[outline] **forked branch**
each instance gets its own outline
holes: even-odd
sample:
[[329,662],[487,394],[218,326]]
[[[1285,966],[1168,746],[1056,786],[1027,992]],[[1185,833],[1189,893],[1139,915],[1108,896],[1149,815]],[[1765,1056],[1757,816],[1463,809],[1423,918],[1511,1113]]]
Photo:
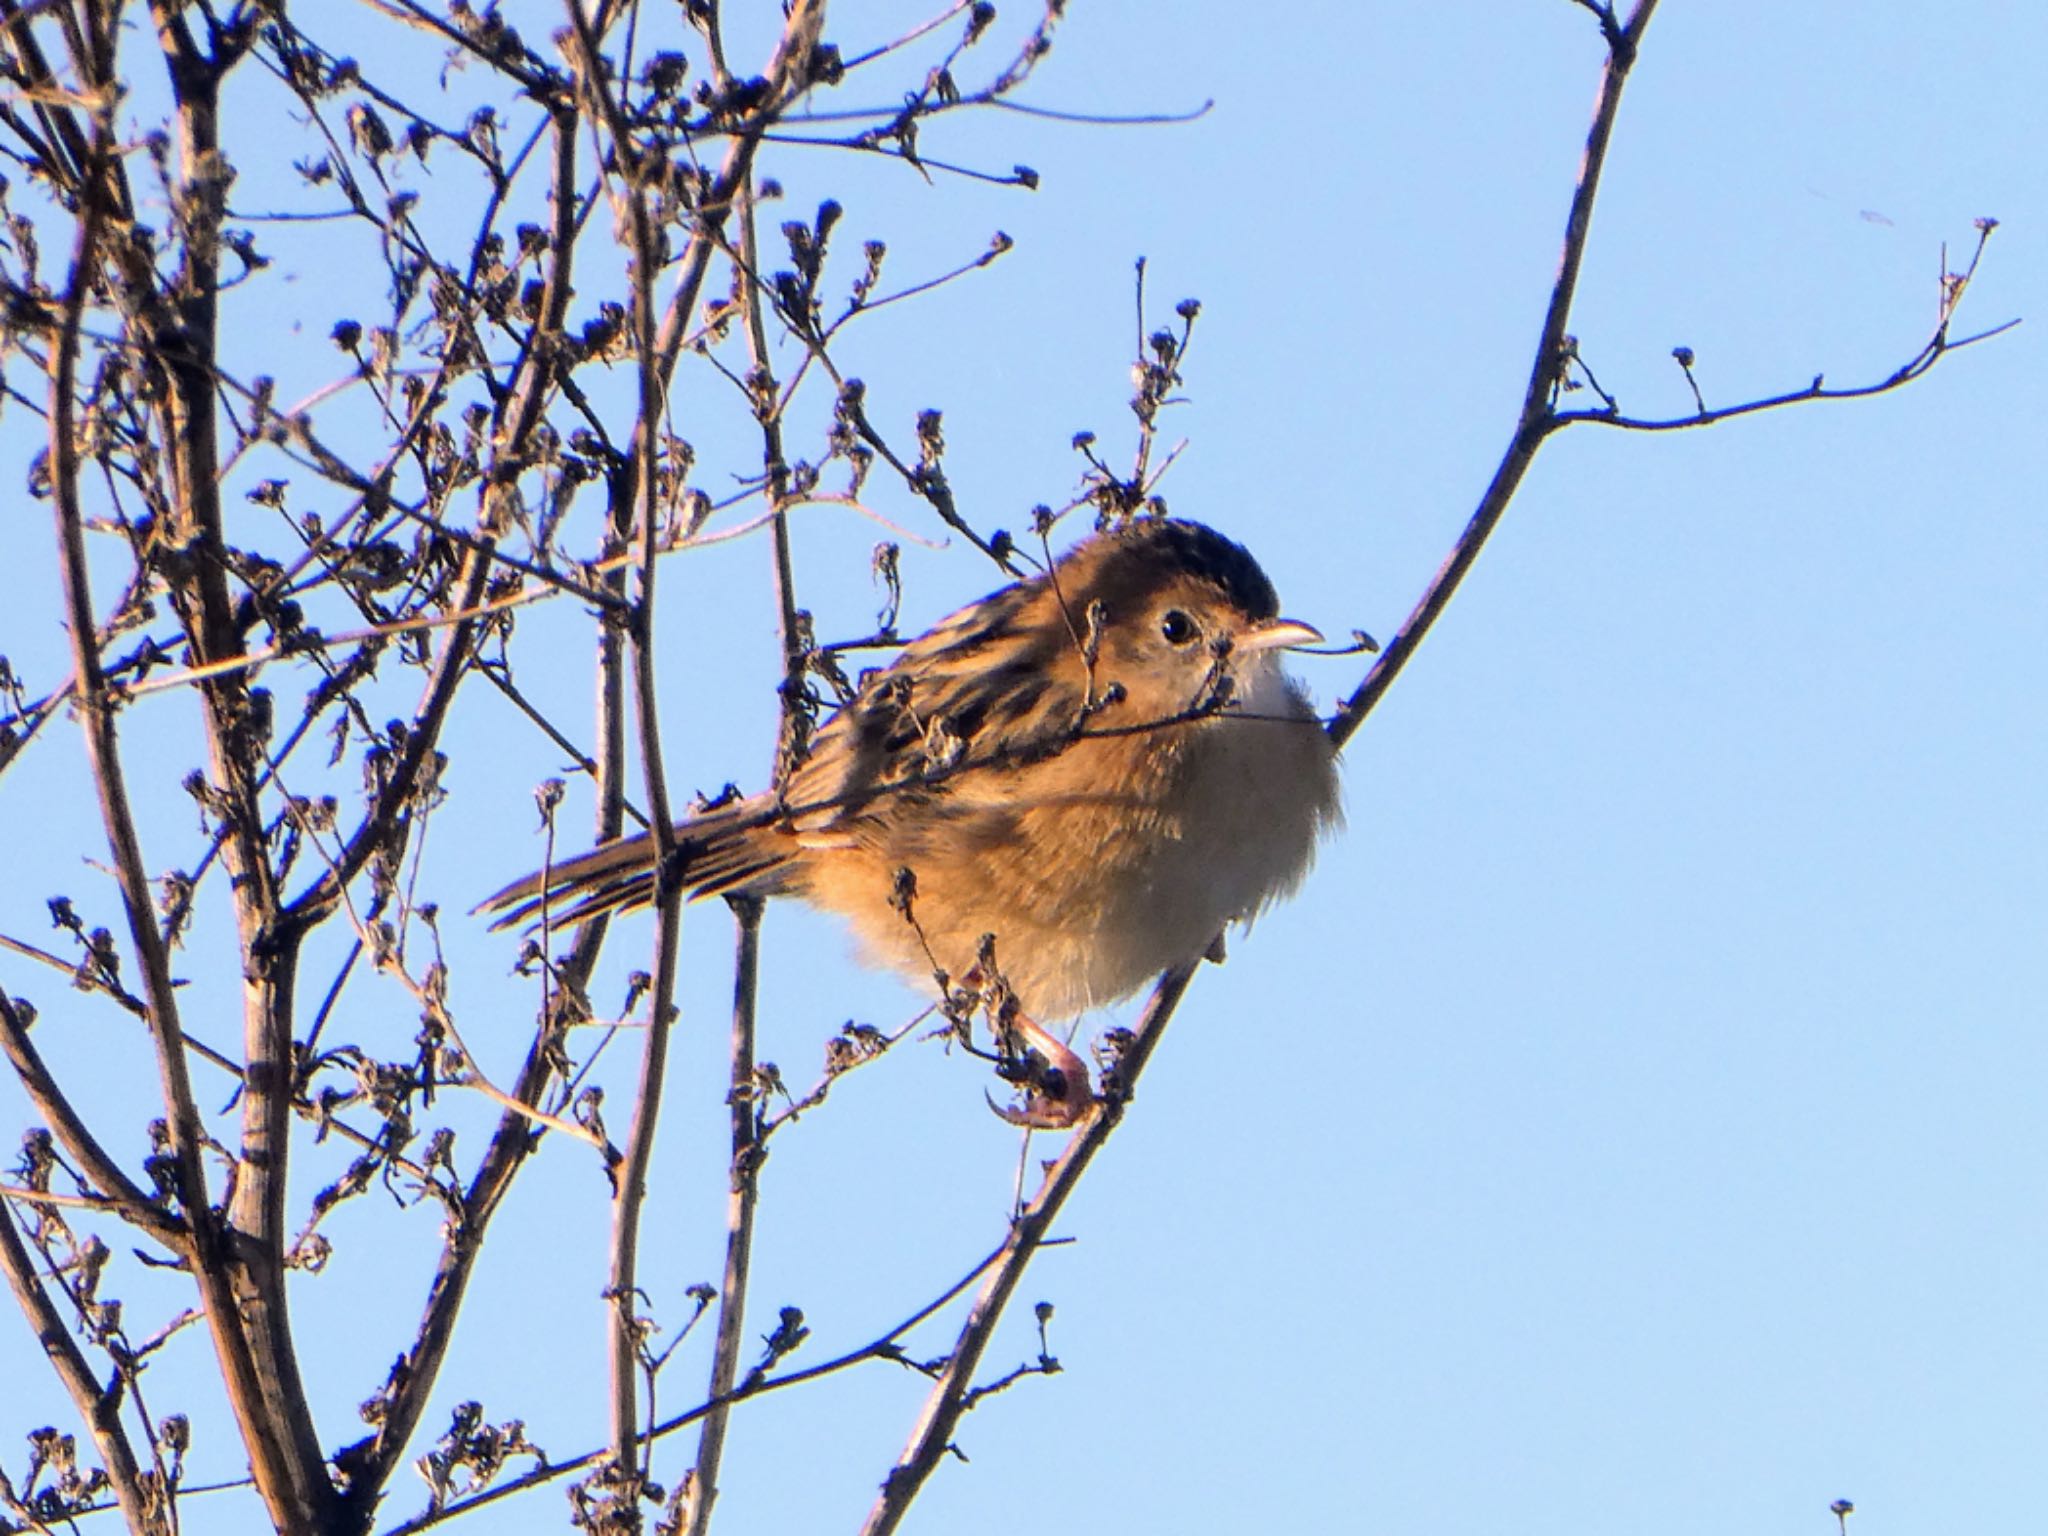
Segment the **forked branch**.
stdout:
[[[1637,422],[1596,413],[1558,413],[1554,403],[1575,353],[1569,339],[1569,320],[1592,225],[1593,212],[1623,90],[1659,0],[1638,0],[1625,23],[1605,0],[1574,0],[1597,17],[1609,48],[1568,213],[1558,273],[1547,305],[1521,408],[1507,448],[1465,530],[1407,619],[1379,655],[1366,677],[1329,723],[1329,733],[1340,748],[1357,731],[1447,606],[1517,491],[1543,442],[1560,427],[1579,419],[1650,428],[1701,425],[1804,399],[1853,397],[1899,387],[1922,375],[1947,353],[1998,331],[1954,341],[1947,336],[1954,305],[1977,267],[1974,256],[1966,272],[1946,282],[1941,322],[1927,346],[1879,386],[1828,392],[1817,378],[1810,390],[1670,423]],[[1191,968],[1163,975],[1149,999],[1132,1044],[1116,1068],[1105,1109],[1076,1132],[1040,1189],[1017,1218],[918,1420],[863,1529],[863,1536],[889,1536],[951,1444],[961,1415],[973,1404],[971,1380],[999,1320],[1047,1227],[1083,1170],[1113,1131],[1137,1078],[1192,978]]]

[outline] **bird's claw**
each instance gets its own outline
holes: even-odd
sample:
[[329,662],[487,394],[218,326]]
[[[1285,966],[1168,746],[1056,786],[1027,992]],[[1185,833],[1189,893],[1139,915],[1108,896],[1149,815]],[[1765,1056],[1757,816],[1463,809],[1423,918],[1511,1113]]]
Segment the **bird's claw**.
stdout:
[[986,1095],[991,1110],[1008,1124],[1025,1129],[1053,1131],[1070,1129],[1081,1123],[1093,1109],[1097,1100],[1084,1086],[1078,1093],[1071,1090],[1057,1097],[1044,1089],[1034,1087],[1026,1090],[1023,1103],[1015,1105],[999,1105],[991,1095]]
[[1063,1130],[1079,1125],[1097,1104],[1086,1065],[1067,1045],[1021,1012],[1013,1020],[1012,1027],[1025,1048],[1006,1069],[1004,1073],[1023,1088],[1023,1103],[1004,1107],[990,1098],[990,1108],[1007,1123],[1026,1129]]

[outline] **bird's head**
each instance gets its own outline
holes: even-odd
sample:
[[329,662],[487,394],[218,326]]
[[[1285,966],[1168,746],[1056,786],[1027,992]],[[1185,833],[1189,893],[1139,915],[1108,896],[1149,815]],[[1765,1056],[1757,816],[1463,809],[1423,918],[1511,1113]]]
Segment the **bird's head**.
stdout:
[[1129,719],[1161,719],[1232,704],[1242,707],[1273,686],[1284,686],[1280,665],[1283,651],[1323,639],[1314,627],[1281,616],[1274,588],[1248,550],[1201,524],[1170,519],[1145,519],[1099,535],[1076,548],[1053,574],[1073,622],[1086,628],[1096,614],[1097,677],[1124,689]]

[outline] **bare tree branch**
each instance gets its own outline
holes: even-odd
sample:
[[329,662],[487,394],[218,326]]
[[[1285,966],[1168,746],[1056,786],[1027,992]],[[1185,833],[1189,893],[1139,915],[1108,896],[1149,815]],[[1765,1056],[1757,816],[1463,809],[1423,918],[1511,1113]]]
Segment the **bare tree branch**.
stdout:
[[[779,634],[777,792],[861,648],[899,643],[893,546],[876,556],[890,593],[870,635],[822,642],[796,592],[798,507],[850,508],[908,542],[959,535],[1009,574],[1032,562],[949,481],[942,413],[905,411],[844,367],[853,324],[991,264],[1011,248],[1006,235],[937,278],[885,288],[882,230],[848,256],[836,199],[762,237],[773,146],[885,156],[917,174],[1032,186],[1035,174],[933,157],[919,133],[967,107],[1094,122],[1166,119],[1061,112],[1013,99],[1050,47],[1056,0],[978,86],[958,78],[995,8],[957,0],[899,38],[840,57],[819,0],[793,0],[760,76],[730,60],[719,6],[573,0],[531,45],[499,6],[365,0],[324,47],[315,8],[150,0],[142,29],[116,0],[0,0],[0,156],[26,171],[0,180],[0,344],[49,388],[0,387],[48,436],[26,479],[53,506],[67,653],[35,657],[36,690],[0,661],[0,770],[79,727],[125,926],[52,904],[77,953],[0,937],[126,1031],[148,1031],[165,1121],[139,1174],[121,1166],[136,1130],[100,1116],[109,1086],[37,1052],[33,1009],[0,993],[0,1049],[44,1124],[0,1195],[0,1263],[107,1464],[62,1516],[117,1509],[132,1529],[176,1532],[191,1484],[143,1393],[142,1363],[196,1315],[189,1305],[137,1347],[100,1282],[104,1232],[134,1233],[203,1315],[258,1497],[278,1530],[362,1536],[408,1462],[428,1478],[430,1508],[394,1528],[411,1533],[573,1472],[573,1523],[596,1536],[649,1526],[659,1439],[698,1425],[694,1464],[665,1501],[662,1529],[704,1536],[739,1403],[880,1360],[927,1376],[931,1391],[865,1527],[894,1532],[982,1397],[1058,1367],[1041,1332],[1037,1364],[990,1368],[995,1331],[1069,1196],[1115,1130],[1194,970],[1161,976],[1133,1032],[1113,1035],[1100,1097],[982,1263],[899,1325],[821,1364],[772,1376],[804,1334],[793,1307],[751,1371],[743,1361],[767,1136],[821,1106],[837,1076],[913,1034],[847,1022],[812,1093],[791,1099],[755,1042],[761,906],[736,900],[723,1285],[653,1350],[651,1183],[675,1017],[682,884],[658,695],[674,751],[698,694],[657,690],[657,587],[673,611],[695,570],[658,582],[659,556],[760,533]],[[641,820],[654,842],[652,963],[596,1007],[606,918],[579,924],[562,955],[545,901],[515,963],[538,1002],[524,1052],[493,1088],[463,1039],[433,896],[469,878],[435,838],[463,682],[480,673],[514,705],[513,730],[558,773],[592,779],[597,843]],[[587,1455],[502,1476],[509,1456],[542,1457],[505,1404],[462,1403],[444,1435],[421,1434],[429,1403],[457,1394],[456,1325],[498,1212],[552,1129],[611,1157],[604,1423]],[[1443,568],[1328,730],[1348,741],[1443,611],[1550,433],[1578,422],[1660,432],[1901,387],[1978,339],[1951,328],[1989,236],[1944,287],[1934,336],[1886,379],[1710,407],[1683,348],[1692,416],[1629,417],[1593,377],[1568,324],[1619,99],[1657,0],[1571,0],[1597,21],[1608,52],[1524,401],[1492,482]],[[322,1451],[291,1330],[287,1278],[351,1238],[340,1204],[378,1191],[436,1218],[415,1323],[381,1346],[359,1429]],[[1152,511],[1174,454],[1156,420],[1176,400],[1197,306],[1148,335],[1141,277],[1131,461],[1080,440],[1081,490],[1031,515],[1045,560],[1060,516]],[[282,402],[225,298],[291,242],[311,237],[354,262],[326,364],[294,357]],[[535,660],[536,605],[565,596],[593,612],[595,723],[554,714],[560,672]],[[1073,727],[962,753],[917,786],[1006,771],[1078,741],[1206,721],[1207,705],[1162,719]],[[396,66],[353,32],[397,22],[451,71],[413,105]],[[140,699],[150,728],[174,715],[205,748],[199,771],[144,778]],[[258,146],[234,69],[247,58],[256,87],[283,92],[303,143]],[[468,1167],[441,1099],[468,1086],[493,1099],[488,1143]],[[685,1340],[708,1355],[701,1403],[667,1419],[658,1410]],[[871,82],[904,68],[873,109],[838,108],[829,93],[852,70]],[[199,1010],[242,1017],[240,1049],[185,1032]],[[894,784],[760,813],[777,819],[878,801]],[[221,1067],[226,1103],[201,1112],[188,1057]],[[950,1348],[913,1359],[905,1341],[945,1310]],[[146,879],[141,827],[185,864]],[[322,998],[298,995],[301,953],[330,970]],[[45,1529],[61,1523],[22,1504],[0,1478],[0,1509]],[[540,789],[548,865],[564,784]],[[931,523],[888,526],[898,482]],[[639,1060],[606,1052],[647,1022]],[[476,1008],[458,1015],[478,1048],[489,1042]],[[639,809],[625,795],[635,757],[647,786]],[[324,926],[348,958],[306,946]],[[1559,409],[1582,384],[1600,408]]]
[[192,1247],[188,1228],[150,1199],[108,1154],[52,1076],[33,1043],[26,1020],[13,1000],[0,992],[0,1043],[38,1114],[94,1185],[137,1227],[181,1256],[189,1256]]
[[[79,337],[106,216],[100,170],[87,174],[68,290],[51,344],[50,451],[67,624],[71,639],[85,741],[132,943],[141,961],[179,1191],[210,1330],[250,1452],[259,1487],[278,1517],[315,1521],[324,1479],[316,1456],[311,1468],[292,1449],[291,1414],[271,1416],[286,1404],[273,1398],[258,1367],[238,1309],[240,1301],[215,1223],[200,1157],[203,1132],[185,1068],[183,1037],[165,947],[157,929],[118,746],[114,715],[97,648],[83,535],[74,411]],[[102,118],[93,125],[93,165],[110,165],[114,151],[110,128]],[[111,79],[111,40],[99,43],[104,79]]]
[[[882,1334],[864,1344],[825,1361],[778,1376],[746,1379],[724,1399],[708,1401],[650,1427],[647,1439],[657,1439],[699,1423],[718,1409],[819,1380],[876,1359],[910,1365],[900,1341],[908,1334],[957,1299],[1004,1257],[1007,1247],[989,1254],[943,1291]],[[432,1510],[389,1529],[382,1536],[413,1536],[446,1520],[517,1495],[564,1476],[596,1466],[610,1458],[609,1446],[534,1470],[444,1508]]]
[[1358,689],[1344,701],[1328,729],[1339,747],[1348,741],[1393,682],[1451,600],[1510,503],[1544,439],[1556,426],[1550,401],[1566,364],[1565,339],[1600,182],[1624,87],[1659,0],[1639,0],[1625,25],[1619,25],[1611,8],[1591,0],[1577,0],[1600,16],[1609,49],[1568,214],[1559,270],[1548,303],[1517,422],[1508,447],[1476,509],[1452,551],[1400,629],[1386,643]]
[[10,1198],[0,1198],[0,1266],[17,1301],[95,1443],[125,1522],[139,1536],[155,1536],[168,1530],[162,1502],[150,1493],[119,1415],[119,1392],[101,1389],[75,1338],[56,1311],[35,1272],[34,1262],[15,1225]]
[[1050,1227],[1088,1167],[1113,1134],[1194,973],[1190,965],[1164,974],[1156,985],[1125,1049],[1106,1077],[1104,1096],[1095,1114],[1073,1134],[1034,1195],[1017,1215],[943,1366],[906,1445],[862,1527],[862,1536],[884,1536],[896,1530],[925,1482],[950,1447],[959,1420],[971,1402],[973,1378],[1002,1315]]
[[760,1130],[762,1089],[755,1070],[755,1020],[762,904],[758,899],[738,898],[733,903],[737,935],[733,1011],[729,1057],[731,1153],[726,1255],[719,1295],[717,1327],[705,1414],[691,1480],[688,1536],[702,1536],[709,1527],[743,1338],[761,1165],[765,1155]]

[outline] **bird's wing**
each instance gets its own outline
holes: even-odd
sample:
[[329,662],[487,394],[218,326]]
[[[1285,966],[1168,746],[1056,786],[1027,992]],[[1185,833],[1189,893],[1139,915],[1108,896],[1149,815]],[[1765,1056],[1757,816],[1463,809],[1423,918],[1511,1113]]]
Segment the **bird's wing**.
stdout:
[[1031,609],[1045,597],[1040,582],[1028,580],[953,613],[903,651],[890,665],[864,678],[857,692],[818,733],[812,752],[789,782],[784,801],[798,830],[813,837],[827,837],[896,795],[942,796],[957,793],[1004,765],[1057,749],[1069,741],[1082,712],[1086,675],[1074,640],[1063,624],[1046,625]]

